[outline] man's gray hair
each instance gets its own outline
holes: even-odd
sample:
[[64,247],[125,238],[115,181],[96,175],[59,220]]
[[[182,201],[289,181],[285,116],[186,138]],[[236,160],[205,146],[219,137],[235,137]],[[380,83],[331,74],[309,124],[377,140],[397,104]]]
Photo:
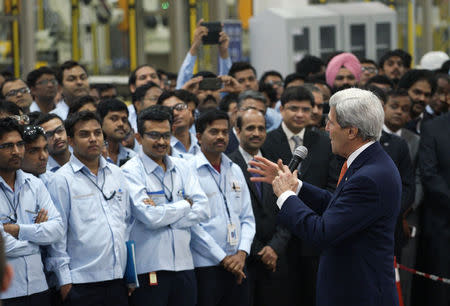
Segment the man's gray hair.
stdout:
[[260,92],[255,91],[251,90],[249,90],[242,92],[238,97],[238,106],[237,104],[238,109],[240,109],[242,105],[243,101],[244,101],[247,99],[253,99],[258,100],[262,102],[266,105],[267,105],[267,100],[265,96]]
[[356,88],[349,88],[336,93],[331,97],[329,102],[330,108],[334,106],[336,113],[336,119],[339,125],[343,128],[350,127],[354,127],[358,128],[358,135],[364,140],[380,140],[384,119],[384,112],[382,106],[382,104],[376,95],[369,91]]

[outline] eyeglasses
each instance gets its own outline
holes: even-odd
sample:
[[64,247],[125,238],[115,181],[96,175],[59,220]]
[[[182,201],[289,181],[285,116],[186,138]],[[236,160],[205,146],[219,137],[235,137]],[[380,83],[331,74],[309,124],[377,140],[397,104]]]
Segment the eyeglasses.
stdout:
[[292,112],[295,112],[296,113],[301,110],[303,113],[307,113],[311,112],[311,107],[305,107],[293,106],[289,106],[287,107],[286,108],[286,109]]
[[177,104],[172,107],[171,106],[172,111],[176,110],[177,111],[182,111],[186,109],[187,109],[187,104],[183,103],[179,103]]
[[365,66],[361,67],[361,71],[364,72],[372,73],[376,73],[378,72],[377,68],[371,67],[363,67]]
[[144,135],[151,139],[156,141],[161,139],[162,137],[165,140],[169,140],[171,137],[171,133],[169,132],[162,133],[154,131],[150,132],[148,132],[144,133]]
[[24,148],[25,144],[25,140],[24,142],[23,140],[16,143],[5,143],[0,145],[0,149],[4,149],[6,150],[13,151],[13,148],[16,147],[19,149],[20,149]]
[[12,90],[11,90],[5,94],[5,97],[14,97],[18,95],[19,93],[21,94],[25,94],[30,93],[30,89],[27,87],[23,87],[18,89]]
[[284,82],[280,81],[267,81],[266,84],[275,85],[280,86],[278,87],[282,87],[284,86]]
[[50,138],[54,137],[55,134],[60,135],[65,131],[65,129],[63,125],[61,125],[55,129],[51,131],[46,131],[45,134],[46,139],[50,139]]
[[29,118],[27,115],[12,115],[10,116],[9,117],[16,120],[21,124],[24,125],[29,124],[30,119]]
[[58,83],[59,82],[55,79],[46,79],[42,80],[38,82],[36,82],[36,85],[45,85],[45,86],[49,84],[50,83],[52,85],[57,85]]
[[26,126],[24,130],[24,136],[29,137],[33,137],[37,135],[40,135],[45,136],[45,131],[42,127],[38,126],[31,125],[27,126]]

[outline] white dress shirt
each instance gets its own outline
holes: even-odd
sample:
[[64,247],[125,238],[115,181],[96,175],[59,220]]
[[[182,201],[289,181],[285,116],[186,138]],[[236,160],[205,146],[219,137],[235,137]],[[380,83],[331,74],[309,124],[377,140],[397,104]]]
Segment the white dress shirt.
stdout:
[[282,128],[287,137],[291,152],[294,152],[296,145],[295,141],[292,139],[294,136],[298,136],[301,139],[302,143],[297,145],[302,145],[303,143],[305,131],[304,127],[299,133],[295,134],[288,128],[284,122],[282,122]]

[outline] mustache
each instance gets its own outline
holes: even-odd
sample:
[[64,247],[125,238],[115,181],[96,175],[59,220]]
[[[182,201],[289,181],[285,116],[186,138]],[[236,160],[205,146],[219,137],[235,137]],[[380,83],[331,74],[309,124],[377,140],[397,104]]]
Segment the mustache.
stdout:
[[412,100],[412,104],[414,105],[418,104],[424,107],[425,106],[425,102],[421,100]]
[[155,149],[166,149],[169,147],[166,145],[161,145],[157,144],[152,147]]

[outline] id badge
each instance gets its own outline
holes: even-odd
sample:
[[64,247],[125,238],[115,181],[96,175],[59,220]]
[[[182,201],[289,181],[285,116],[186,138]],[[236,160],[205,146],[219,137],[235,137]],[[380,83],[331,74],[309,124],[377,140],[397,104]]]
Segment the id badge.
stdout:
[[234,246],[238,244],[238,236],[236,226],[233,224],[228,224],[227,227],[228,231],[227,236],[227,242],[232,246]]
[[149,285],[152,286],[156,286],[158,285],[157,276],[156,272],[150,272],[149,275]]

